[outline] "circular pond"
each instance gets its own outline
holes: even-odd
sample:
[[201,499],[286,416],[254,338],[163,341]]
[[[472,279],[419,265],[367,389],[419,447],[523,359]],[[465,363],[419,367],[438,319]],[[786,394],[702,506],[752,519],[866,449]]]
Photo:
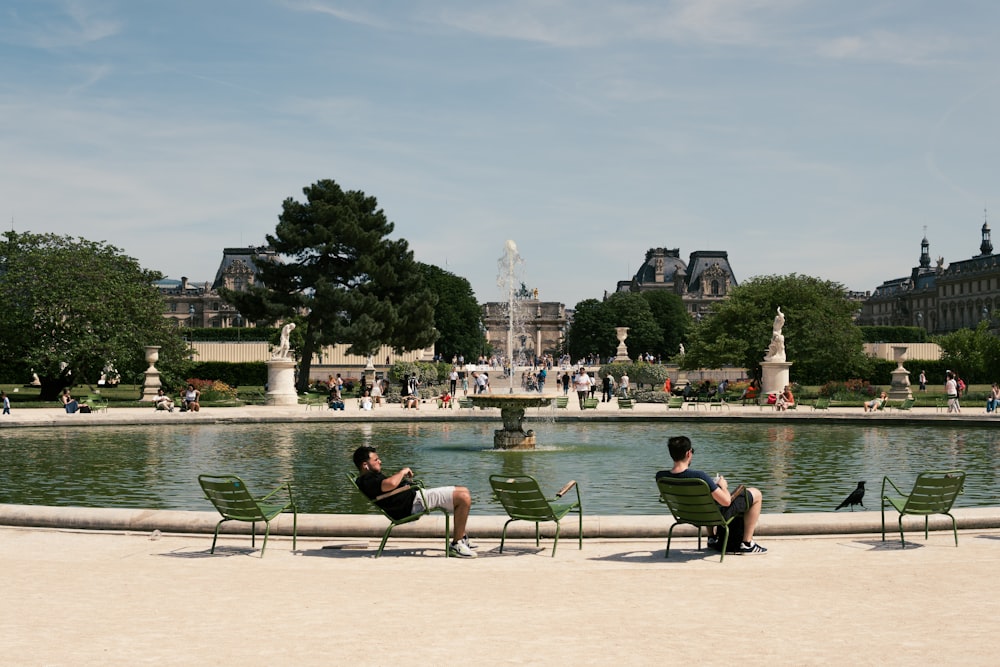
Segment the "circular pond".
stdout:
[[694,468],[724,473],[731,482],[760,486],[765,496],[764,512],[830,511],[862,480],[868,481],[867,509],[877,509],[880,486],[884,474],[907,488],[920,470],[959,468],[968,472],[965,492],[957,506],[996,506],[1000,484],[1000,437],[994,427],[946,426],[717,423],[545,423],[544,441],[534,451],[498,451],[492,447],[494,424],[461,422],[389,424],[290,424],[147,426],[0,430],[0,502],[39,505],[211,510],[195,480],[200,473],[236,473],[255,489],[264,490],[283,480],[292,480],[301,511],[319,513],[362,513],[370,510],[345,479],[355,446],[376,445],[388,472],[409,465],[427,485],[464,484],[472,490],[476,514],[502,514],[502,508],[491,500],[489,474],[531,474],[551,493],[571,478],[580,481],[586,514],[657,514],[666,511],[657,501],[654,472],[671,466],[665,443],[669,435],[689,435],[695,446]]

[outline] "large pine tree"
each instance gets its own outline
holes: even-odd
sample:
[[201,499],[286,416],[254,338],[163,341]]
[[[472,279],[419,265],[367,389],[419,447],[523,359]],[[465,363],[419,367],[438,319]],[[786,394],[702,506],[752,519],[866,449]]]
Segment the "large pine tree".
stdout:
[[248,318],[270,323],[283,319],[297,321],[302,338],[301,361],[298,385],[300,391],[307,387],[312,356],[321,346],[347,342],[350,354],[371,355],[382,345],[389,345],[399,352],[426,347],[435,341],[434,312],[437,297],[424,286],[420,270],[406,241],[388,239],[394,228],[374,199],[359,191],[344,191],[334,180],[321,180],[303,189],[306,202],[286,198],[274,235],[267,235],[267,242],[277,253],[278,259],[258,259],[261,282],[245,293],[224,291],[224,296]]

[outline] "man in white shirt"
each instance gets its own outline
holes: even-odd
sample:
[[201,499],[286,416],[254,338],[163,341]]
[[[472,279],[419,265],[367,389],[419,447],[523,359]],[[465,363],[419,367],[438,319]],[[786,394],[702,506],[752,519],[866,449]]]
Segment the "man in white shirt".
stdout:
[[580,408],[583,409],[583,403],[589,392],[593,382],[590,376],[583,367],[581,368],[574,378],[574,390],[577,392]]

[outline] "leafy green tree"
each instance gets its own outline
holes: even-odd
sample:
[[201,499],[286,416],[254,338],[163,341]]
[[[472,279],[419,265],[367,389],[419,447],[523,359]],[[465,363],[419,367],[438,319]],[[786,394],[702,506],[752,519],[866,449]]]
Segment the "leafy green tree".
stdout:
[[249,318],[269,323],[294,316],[303,338],[298,385],[300,391],[307,389],[312,355],[323,345],[347,343],[351,354],[372,355],[384,344],[399,352],[423,348],[433,343],[437,336],[433,323],[437,296],[424,286],[422,275],[405,240],[389,240],[394,228],[374,199],[360,191],[344,191],[334,180],[321,180],[303,189],[306,202],[286,198],[274,235],[267,235],[267,243],[286,261],[259,258],[261,283],[246,292],[223,291],[223,296]]
[[602,302],[595,299],[587,299],[576,304],[573,322],[566,334],[566,348],[572,359],[579,359],[590,354],[598,354],[603,358],[607,357],[615,350],[617,345],[611,315],[604,306]]
[[842,285],[812,277],[791,274],[783,276],[760,276],[747,281],[734,289],[727,300],[715,305],[711,316],[693,326],[682,365],[687,369],[733,365],[745,367],[752,373],[758,372],[771,336],[773,322],[777,308],[781,307],[786,317],[783,331],[787,357],[792,364],[791,375],[798,383],[813,384],[864,376],[870,371],[868,361],[863,352],[861,331],[853,322],[856,305],[848,299]]
[[185,343],[174,326],[163,315],[164,303],[153,283],[163,275],[141,268],[135,260],[110,244],[50,234],[6,232],[0,251],[0,327],[5,333],[0,339],[0,362],[27,380],[34,371],[41,381],[41,400],[56,400],[62,390],[75,384],[96,382],[109,364],[126,380],[133,379],[146,368],[144,349],[145,345],[160,345],[160,371],[177,371],[185,353]]
[[469,281],[436,266],[419,263],[425,285],[439,298],[434,311],[434,325],[440,335],[435,344],[435,352],[449,362],[453,356],[463,355],[467,359],[475,359],[484,348],[485,338],[481,324],[482,313],[474,292]]
[[647,301],[637,293],[615,293],[603,301],[588,299],[577,304],[573,322],[567,334],[567,347],[571,357],[578,358],[591,354],[597,354],[602,358],[610,357],[617,351],[618,341],[615,329],[621,326],[630,327],[626,342],[630,358],[636,359],[639,355],[662,348],[663,333],[654,318]]
[[609,314],[609,318],[612,325],[611,334],[613,346],[605,356],[609,356],[617,350],[618,344],[614,328],[622,326],[630,328],[625,342],[631,359],[636,359],[661,347],[663,339],[663,331],[654,318],[647,300],[638,293],[620,293],[611,294],[603,303]]
[[961,329],[934,339],[940,346],[942,350],[941,362],[959,374],[967,382],[993,382],[1000,378],[1000,340],[990,332],[989,322],[984,320],[979,323],[975,329]]
[[649,350],[664,360],[672,357],[678,353],[680,344],[684,341],[692,325],[692,320],[680,297],[675,294],[664,291],[647,291],[639,293],[647,302],[654,320],[659,325],[662,335],[659,343]]

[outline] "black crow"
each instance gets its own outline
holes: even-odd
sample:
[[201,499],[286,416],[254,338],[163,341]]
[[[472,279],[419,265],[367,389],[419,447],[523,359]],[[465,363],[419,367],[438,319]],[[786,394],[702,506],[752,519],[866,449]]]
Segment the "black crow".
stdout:
[[840,509],[846,506],[850,506],[852,512],[853,510],[853,506],[859,504],[863,507],[865,507],[862,502],[865,492],[865,481],[859,481],[856,489],[850,493],[848,497],[835,508],[835,511]]

